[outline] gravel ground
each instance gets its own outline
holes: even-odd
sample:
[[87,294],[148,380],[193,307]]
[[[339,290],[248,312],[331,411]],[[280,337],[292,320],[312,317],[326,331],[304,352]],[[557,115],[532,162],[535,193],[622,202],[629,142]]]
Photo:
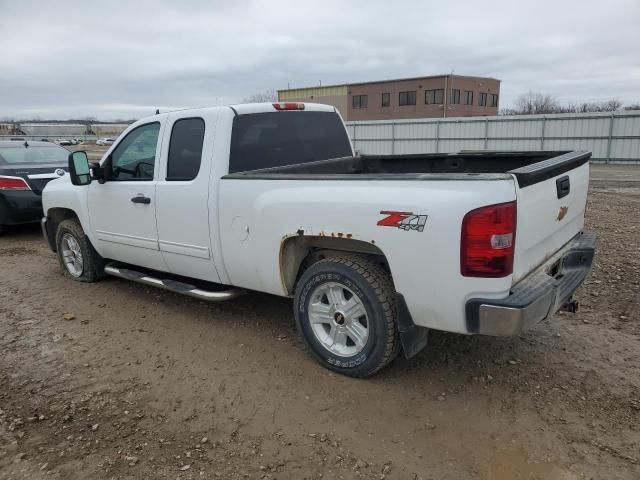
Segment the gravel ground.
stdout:
[[66,479],[203,478],[244,479],[492,479],[639,479],[640,471],[640,167],[595,166],[593,172],[587,224],[599,234],[599,249],[593,273],[577,296],[582,308],[576,315],[561,314],[519,337],[505,339],[431,332],[429,347],[412,360],[399,359],[372,379],[356,380],[332,374],[318,366],[305,351],[295,332],[291,301],[256,293],[228,303],[208,304],[113,278],[94,284],[78,284],[62,277],[54,254],[45,247],[37,228],[17,228],[0,239],[0,478]]

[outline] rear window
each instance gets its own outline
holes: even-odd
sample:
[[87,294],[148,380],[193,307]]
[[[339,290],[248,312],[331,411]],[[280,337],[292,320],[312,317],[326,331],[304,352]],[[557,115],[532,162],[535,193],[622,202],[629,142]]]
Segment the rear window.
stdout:
[[0,163],[11,165],[22,164],[67,163],[68,159],[69,151],[63,148],[55,146],[46,147],[38,146],[33,146],[25,147],[21,144],[20,146],[12,147],[0,148]]
[[234,118],[231,143],[229,171],[231,173],[344,157],[353,155],[345,128],[335,112],[283,111],[254,114],[239,115]]
[[172,130],[168,156],[167,177],[167,181],[191,180],[195,179],[200,169],[205,127],[204,119],[199,118],[178,119],[174,124]]

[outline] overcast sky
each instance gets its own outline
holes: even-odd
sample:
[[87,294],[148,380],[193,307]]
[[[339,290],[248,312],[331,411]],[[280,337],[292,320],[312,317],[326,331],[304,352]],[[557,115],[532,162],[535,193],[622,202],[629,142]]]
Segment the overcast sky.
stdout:
[[276,0],[192,1],[122,1],[0,0],[0,61],[0,118],[43,118],[96,117],[103,120],[141,117],[162,109],[235,103],[254,93],[281,88],[364,81],[447,73],[487,76],[502,79],[500,107],[509,107],[518,95],[529,90],[552,94],[562,102],[616,98],[625,103],[640,102],[640,0],[532,0],[438,1],[366,0],[280,1]]

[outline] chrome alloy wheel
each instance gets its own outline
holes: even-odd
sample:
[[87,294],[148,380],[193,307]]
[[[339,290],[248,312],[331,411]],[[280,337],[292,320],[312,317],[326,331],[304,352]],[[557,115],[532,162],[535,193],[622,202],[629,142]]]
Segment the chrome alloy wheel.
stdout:
[[65,233],[62,237],[61,243],[63,260],[66,268],[70,275],[74,277],[80,277],[83,272],[83,267],[84,263],[81,249],[79,244],[75,237],[69,233]]
[[345,357],[351,357],[361,352],[365,347],[369,334],[369,322],[365,308],[360,298],[350,289],[339,283],[327,282],[317,287],[312,293],[308,307],[308,315],[313,333],[322,346],[335,355]]

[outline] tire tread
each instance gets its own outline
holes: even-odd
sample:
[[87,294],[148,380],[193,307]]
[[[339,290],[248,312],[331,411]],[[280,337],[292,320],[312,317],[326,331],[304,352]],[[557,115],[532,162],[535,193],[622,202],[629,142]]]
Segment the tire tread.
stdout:
[[[58,259],[64,275],[74,280],[88,283],[95,282],[103,276],[104,261],[95,250],[79,222],[76,219],[70,218],[60,222],[56,231],[56,245],[58,252]],[[85,267],[81,277],[74,277],[69,274],[62,259],[60,244],[64,229],[70,232],[77,238],[83,252]]]
[[396,321],[396,312],[395,289],[390,274],[380,265],[376,263],[371,259],[364,256],[354,254],[333,256],[320,260],[312,265],[316,266],[340,264],[353,270],[363,277],[375,293],[376,298],[381,306],[384,313],[384,322],[387,332],[387,339],[383,354],[377,363],[367,369],[355,370],[347,374],[359,378],[373,375],[393,361],[399,352],[400,344]]

